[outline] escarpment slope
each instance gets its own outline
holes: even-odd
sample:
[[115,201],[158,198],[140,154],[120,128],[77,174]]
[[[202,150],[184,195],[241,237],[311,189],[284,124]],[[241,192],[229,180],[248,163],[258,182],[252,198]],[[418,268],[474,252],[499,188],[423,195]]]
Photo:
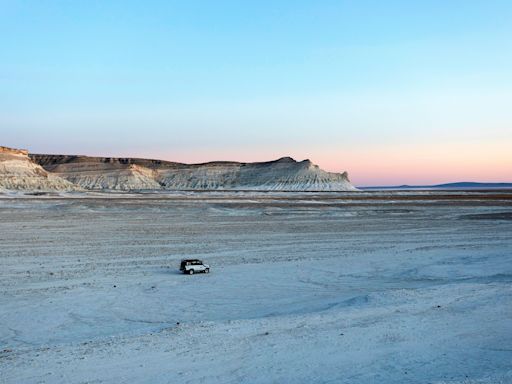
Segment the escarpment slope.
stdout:
[[343,191],[356,190],[351,184],[346,173],[334,173],[323,171],[309,160],[297,161],[289,157],[284,157],[274,161],[253,163],[225,162],[220,161],[198,164],[187,164],[157,160],[130,158],[111,158],[99,157],[32,154],[31,158],[48,171],[84,188],[94,190],[244,190],[295,191]]
[[[156,180],[156,172],[150,168],[137,164],[134,159],[112,158],[65,155],[50,155],[30,154],[31,158],[49,172],[65,179],[85,189],[94,190],[146,190],[161,189],[161,185]],[[145,161],[140,159],[142,164]]]

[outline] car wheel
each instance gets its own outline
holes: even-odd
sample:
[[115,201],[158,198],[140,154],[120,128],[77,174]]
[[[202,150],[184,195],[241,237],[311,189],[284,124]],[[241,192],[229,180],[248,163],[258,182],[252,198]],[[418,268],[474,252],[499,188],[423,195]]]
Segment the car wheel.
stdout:
[[189,270],[189,275],[193,275],[194,274],[194,270],[192,269]]
[[209,269],[205,269],[205,273],[209,273]]

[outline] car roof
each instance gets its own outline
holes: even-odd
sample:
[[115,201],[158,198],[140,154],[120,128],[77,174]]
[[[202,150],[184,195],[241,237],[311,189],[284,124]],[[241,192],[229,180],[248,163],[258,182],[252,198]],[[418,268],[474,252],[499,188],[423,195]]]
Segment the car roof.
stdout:
[[198,259],[183,259],[180,261],[185,262],[198,261],[202,261]]

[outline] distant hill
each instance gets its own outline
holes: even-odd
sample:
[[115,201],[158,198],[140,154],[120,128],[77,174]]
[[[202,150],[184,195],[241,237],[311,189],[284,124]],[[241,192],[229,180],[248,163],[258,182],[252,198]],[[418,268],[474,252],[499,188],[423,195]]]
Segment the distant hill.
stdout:
[[512,183],[490,183],[468,182],[456,182],[452,183],[449,183],[433,185],[425,185],[417,186],[411,185],[389,186],[381,186],[359,187],[357,188],[364,190],[404,190],[427,189],[507,189],[512,188]]

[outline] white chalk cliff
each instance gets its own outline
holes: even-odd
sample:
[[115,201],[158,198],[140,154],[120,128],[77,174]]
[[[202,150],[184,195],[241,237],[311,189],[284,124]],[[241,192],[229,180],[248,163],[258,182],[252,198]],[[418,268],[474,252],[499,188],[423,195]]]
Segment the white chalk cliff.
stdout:
[[76,189],[97,190],[228,190],[280,191],[349,191],[356,190],[350,182],[346,173],[334,173],[323,171],[309,160],[297,161],[289,157],[284,157],[274,161],[253,163],[225,162],[214,162],[199,164],[187,164],[157,160],[130,158],[115,158],[63,155],[29,154],[25,151],[14,150],[6,148],[4,158],[0,157],[0,188],[6,189],[65,190]]
[[46,171],[39,165],[34,163],[28,156],[28,151],[9,148],[0,146],[0,190],[21,190],[50,191],[68,191],[77,189],[77,186],[70,182]]

